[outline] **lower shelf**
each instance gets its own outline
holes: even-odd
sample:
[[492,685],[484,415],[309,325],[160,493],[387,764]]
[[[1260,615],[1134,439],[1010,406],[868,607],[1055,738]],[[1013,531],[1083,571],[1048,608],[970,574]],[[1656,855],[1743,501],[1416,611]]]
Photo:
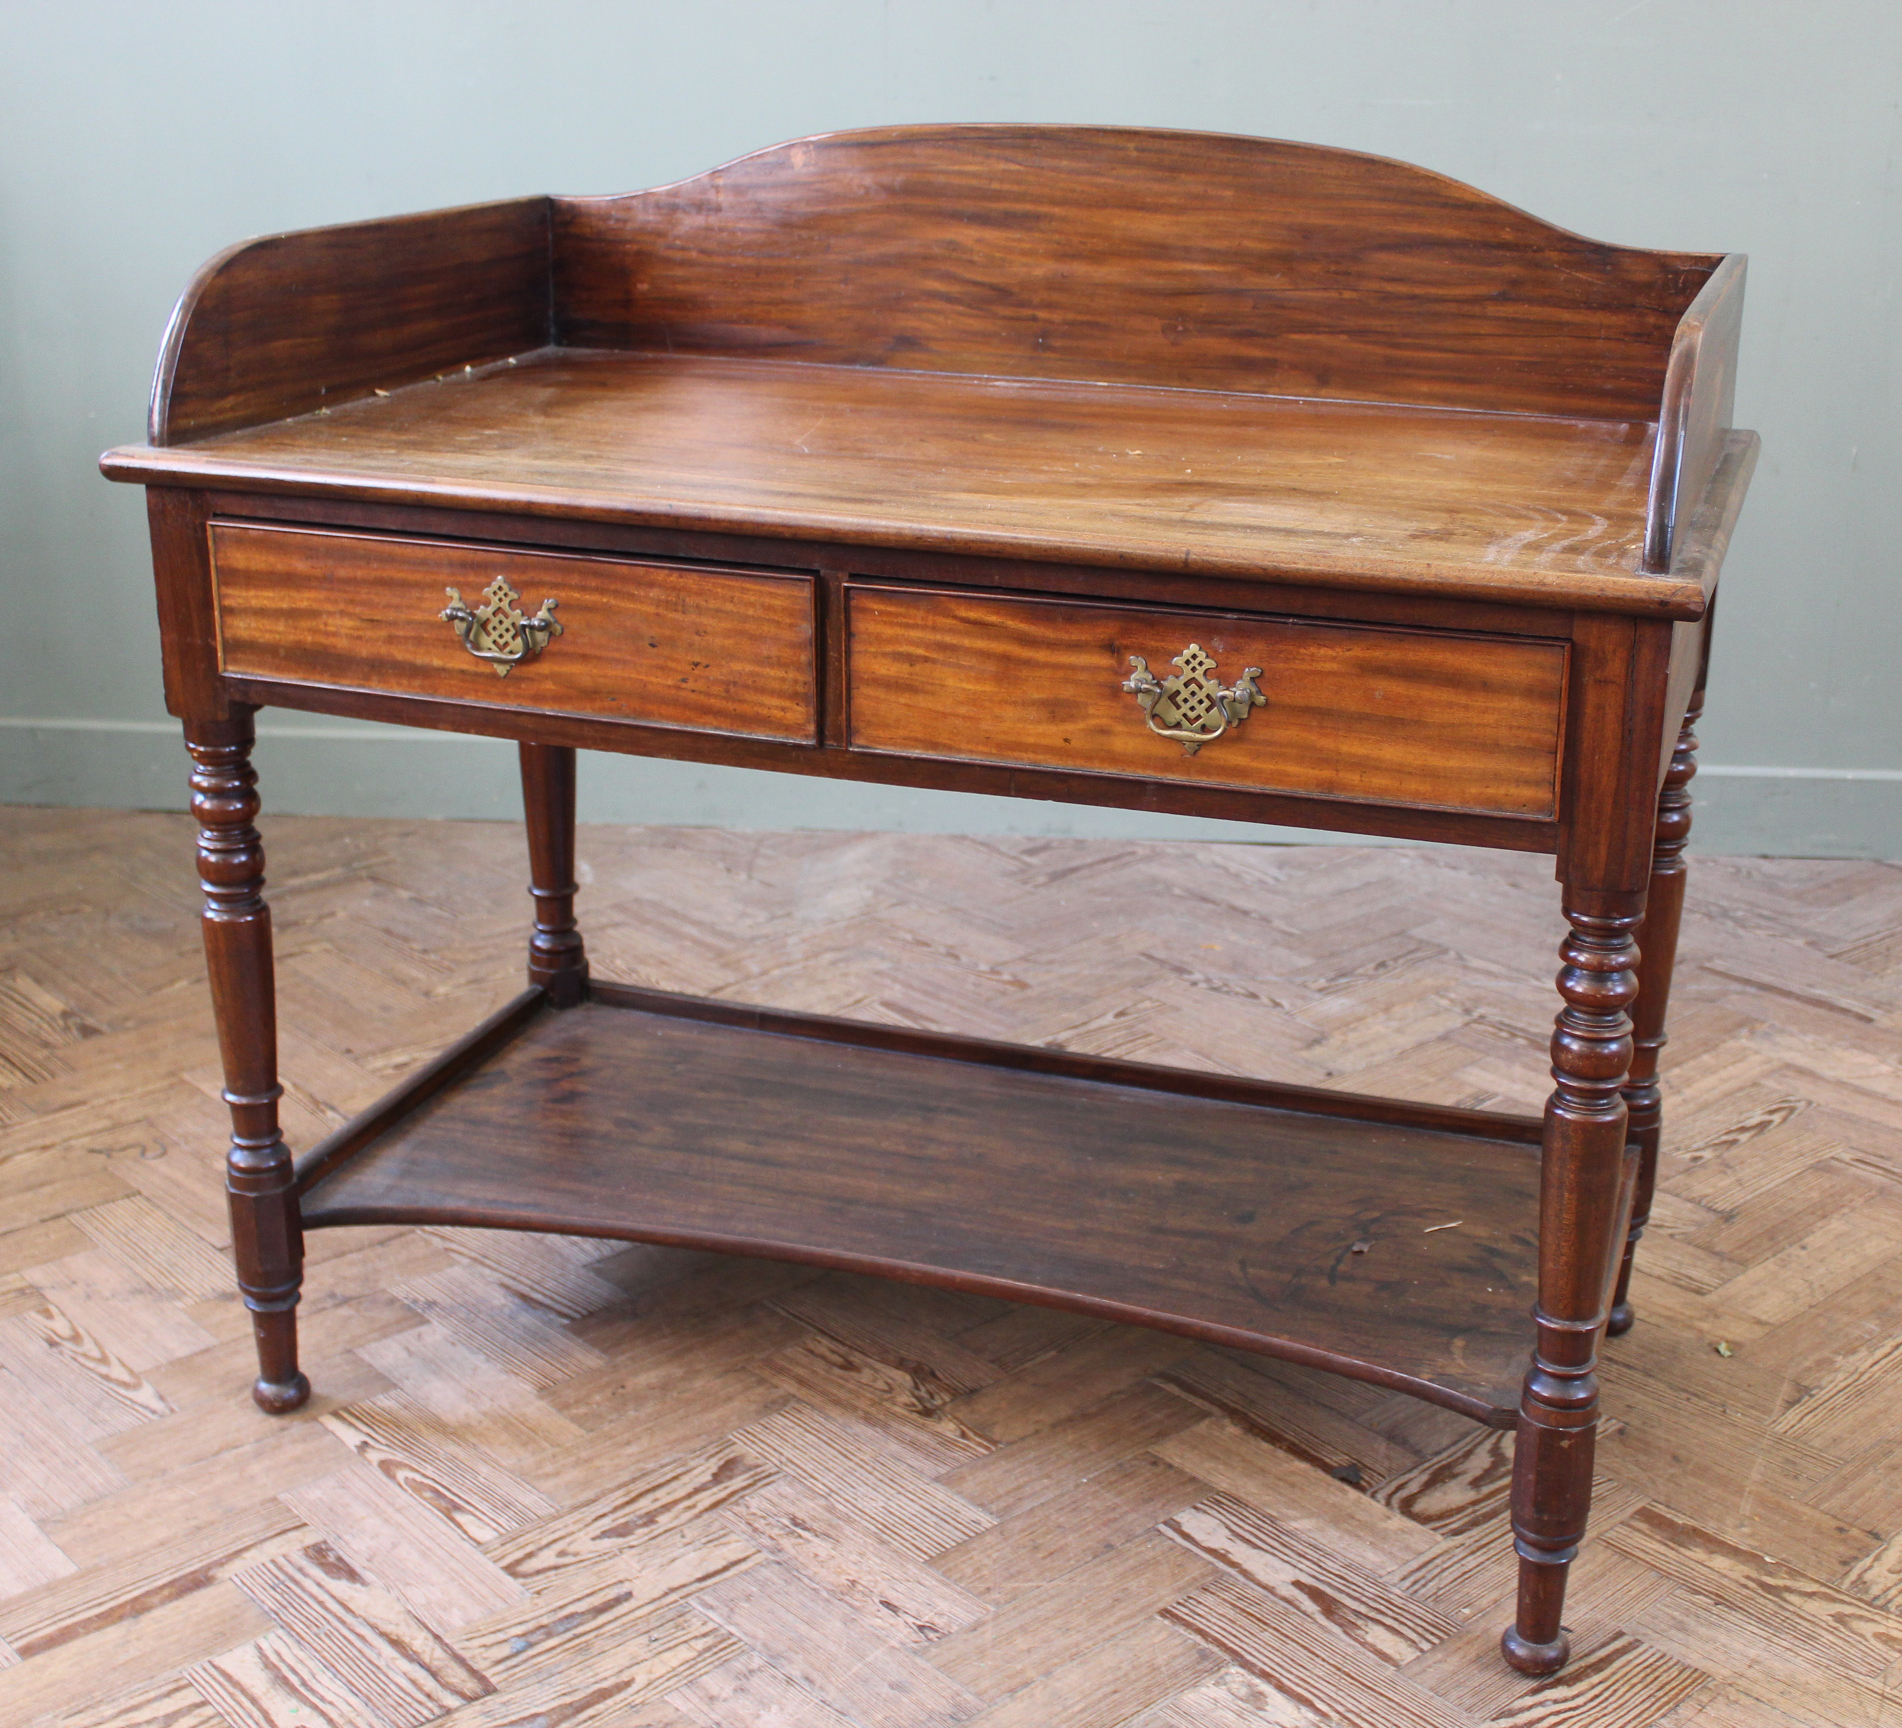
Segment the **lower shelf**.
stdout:
[[1538,1212],[1536,1121],[1399,1104],[598,985],[589,1003],[557,1011],[531,991],[299,1165],[306,1228],[401,1221],[538,1229],[784,1258],[1073,1309],[1315,1364],[1411,1392],[1496,1425],[1511,1423],[1531,1339]]

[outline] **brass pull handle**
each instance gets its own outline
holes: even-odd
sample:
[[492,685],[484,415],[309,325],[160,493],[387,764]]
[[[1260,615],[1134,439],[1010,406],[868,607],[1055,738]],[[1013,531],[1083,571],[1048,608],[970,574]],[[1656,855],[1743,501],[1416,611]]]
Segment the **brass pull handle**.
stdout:
[[445,589],[451,603],[438,616],[451,623],[463,645],[474,657],[493,666],[499,676],[506,677],[514,667],[541,654],[551,636],[563,634],[563,626],[552,617],[557,601],[545,599],[539,613],[532,617],[523,614],[519,605],[520,595],[499,575],[482,593],[483,604],[471,609],[455,586]]
[[1231,688],[1215,682],[1216,660],[1194,642],[1171,661],[1178,672],[1157,680],[1142,656],[1131,656],[1132,674],[1120,688],[1134,695],[1145,714],[1149,729],[1159,736],[1182,743],[1185,755],[1193,755],[1204,745],[1245,720],[1252,709],[1265,705],[1265,698],[1253,682],[1263,669],[1249,666]]

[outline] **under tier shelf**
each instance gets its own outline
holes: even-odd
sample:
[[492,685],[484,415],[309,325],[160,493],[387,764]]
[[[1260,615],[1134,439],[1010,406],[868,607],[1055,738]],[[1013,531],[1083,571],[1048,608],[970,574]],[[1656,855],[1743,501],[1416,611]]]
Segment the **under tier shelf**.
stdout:
[[1537,1258],[1538,1124],[1528,1119],[1411,1105],[599,985],[584,1006],[556,1011],[530,991],[301,1163],[306,1227],[424,1221],[556,1231],[782,1258],[1073,1309],[1307,1362],[1399,1388],[1497,1424],[1510,1423],[1529,1350]]

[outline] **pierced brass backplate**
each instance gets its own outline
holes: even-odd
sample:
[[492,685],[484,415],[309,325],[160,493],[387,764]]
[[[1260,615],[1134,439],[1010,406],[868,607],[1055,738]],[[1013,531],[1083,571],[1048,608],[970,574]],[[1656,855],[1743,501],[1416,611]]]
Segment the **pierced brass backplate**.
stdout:
[[1152,674],[1144,657],[1131,655],[1132,674],[1121,689],[1135,695],[1151,730],[1162,737],[1181,742],[1187,755],[1193,755],[1204,745],[1246,719],[1251,709],[1265,705],[1265,698],[1253,682],[1261,673],[1261,667],[1248,667],[1232,687],[1224,687],[1215,681],[1216,660],[1193,642],[1170,662],[1180,670],[1159,680]]
[[451,624],[471,655],[494,666],[498,675],[505,677],[516,666],[539,655],[552,635],[563,634],[563,626],[552,617],[557,601],[546,598],[537,616],[525,616],[518,605],[520,597],[503,576],[497,576],[483,592],[483,604],[471,610],[456,587],[445,589],[451,603],[438,616]]

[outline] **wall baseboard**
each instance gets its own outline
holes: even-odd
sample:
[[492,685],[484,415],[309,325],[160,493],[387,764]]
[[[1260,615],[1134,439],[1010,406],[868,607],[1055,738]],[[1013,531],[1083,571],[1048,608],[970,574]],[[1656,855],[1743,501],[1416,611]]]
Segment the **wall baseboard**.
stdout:
[[1693,783],[1693,828],[1690,848],[1694,853],[1831,858],[1902,859],[1902,771],[1879,769],[1828,769],[1713,764],[1702,765]]
[[[1338,844],[1353,838],[1307,830],[845,782],[584,752],[580,780],[584,821],[762,829],[810,829]],[[267,811],[275,813],[514,820],[521,814],[512,747],[496,740],[378,725],[331,726],[295,720],[260,723],[257,760]],[[1697,776],[1692,850],[1710,854],[1902,859],[1902,771],[1709,765]],[[178,810],[185,808],[187,764],[176,726],[170,721],[0,719],[0,803]],[[1352,843],[1397,844],[1366,836]]]

